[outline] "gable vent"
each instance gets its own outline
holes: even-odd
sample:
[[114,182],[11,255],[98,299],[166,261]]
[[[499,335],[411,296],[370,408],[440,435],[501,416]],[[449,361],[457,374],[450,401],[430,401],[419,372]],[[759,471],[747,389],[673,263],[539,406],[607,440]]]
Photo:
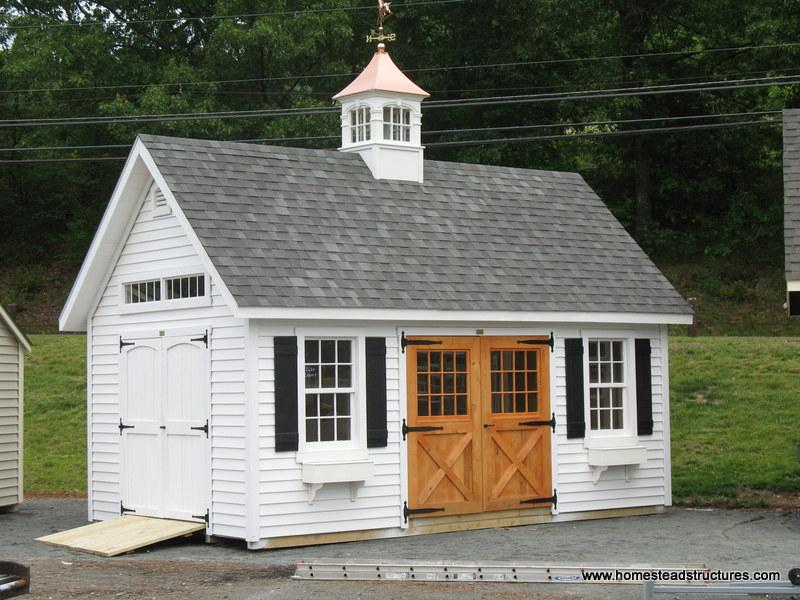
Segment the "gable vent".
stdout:
[[153,185],[151,189],[151,194],[152,208],[156,216],[165,215],[171,213],[164,194],[157,186]]

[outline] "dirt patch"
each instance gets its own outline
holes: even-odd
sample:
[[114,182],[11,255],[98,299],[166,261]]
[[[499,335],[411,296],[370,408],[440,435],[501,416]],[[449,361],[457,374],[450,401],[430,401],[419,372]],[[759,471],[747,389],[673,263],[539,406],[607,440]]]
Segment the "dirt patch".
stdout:
[[65,560],[33,560],[31,564],[32,580],[31,597],[44,599],[55,598],[153,598],[166,599],[191,597],[195,600],[232,597],[225,593],[226,587],[234,588],[249,582],[257,582],[262,586],[273,580],[287,580],[294,571],[294,565],[280,566],[235,565],[229,562],[139,560],[133,561],[124,559],[101,561],[87,559]]
[[758,490],[745,488],[737,491],[734,497],[674,497],[674,505],[684,507],[749,510],[780,511],[800,511],[800,492],[777,492],[766,490]]
[[25,491],[25,499],[87,499],[85,492],[29,492]]

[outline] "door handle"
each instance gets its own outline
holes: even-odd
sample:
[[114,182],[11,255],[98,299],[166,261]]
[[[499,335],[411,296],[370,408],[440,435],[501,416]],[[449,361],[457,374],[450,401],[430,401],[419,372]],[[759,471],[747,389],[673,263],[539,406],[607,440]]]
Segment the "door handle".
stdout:
[[160,428],[162,430],[166,430],[166,426],[165,425],[161,425]]
[[493,424],[484,424],[483,427],[486,428],[490,428],[496,426]]

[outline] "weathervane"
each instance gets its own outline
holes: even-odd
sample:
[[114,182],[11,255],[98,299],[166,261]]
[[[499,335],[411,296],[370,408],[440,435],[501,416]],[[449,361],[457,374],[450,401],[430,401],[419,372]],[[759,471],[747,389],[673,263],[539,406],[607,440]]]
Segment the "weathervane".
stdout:
[[378,0],[378,28],[377,32],[373,29],[366,37],[366,42],[369,43],[375,41],[381,42],[388,41],[396,41],[396,33],[386,34],[384,32],[384,22],[392,13],[390,6],[390,2],[383,0]]

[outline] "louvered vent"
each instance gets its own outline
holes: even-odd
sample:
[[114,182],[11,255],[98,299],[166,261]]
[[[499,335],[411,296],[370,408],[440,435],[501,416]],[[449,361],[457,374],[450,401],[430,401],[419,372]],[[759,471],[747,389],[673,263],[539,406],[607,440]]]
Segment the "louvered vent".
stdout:
[[156,215],[161,215],[168,214],[170,211],[166,198],[162,191],[154,185],[151,191],[152,202],[153,210]]

